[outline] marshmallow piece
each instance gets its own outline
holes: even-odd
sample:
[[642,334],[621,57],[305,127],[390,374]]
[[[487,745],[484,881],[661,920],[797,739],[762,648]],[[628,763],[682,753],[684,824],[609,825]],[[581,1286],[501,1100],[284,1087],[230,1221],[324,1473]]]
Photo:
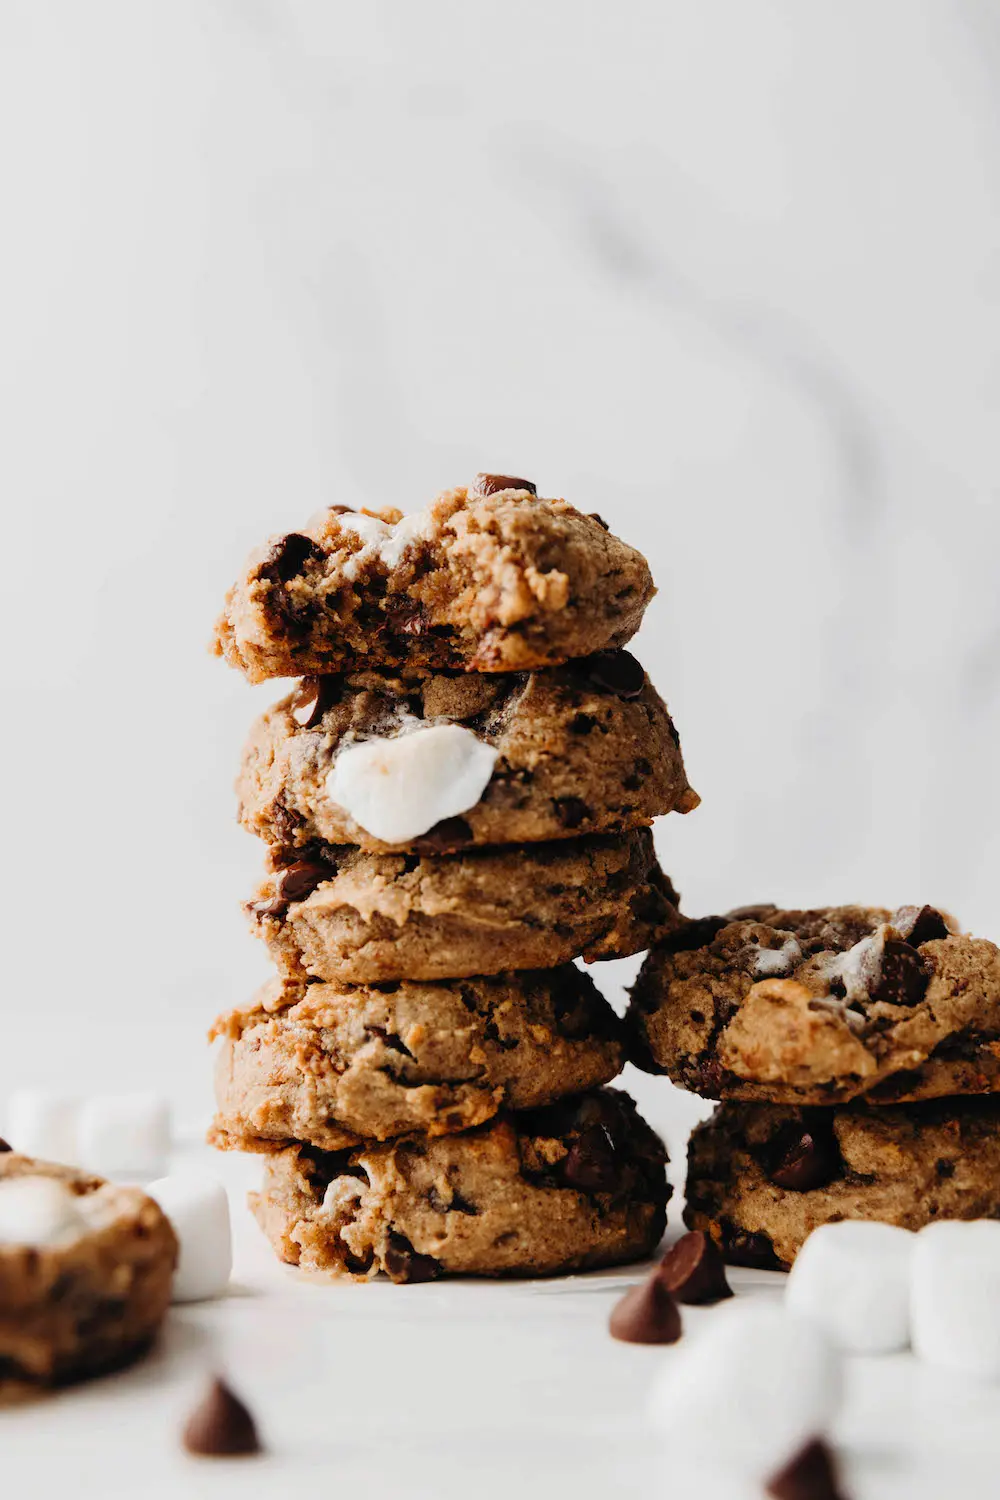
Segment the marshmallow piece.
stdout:
[[0,1244],[15,1244],[33,1246],[51,1246],[71,1240],[83,1234],[89,1226],[87,1218],[80,1210],[80,1199],[67,1188],[66,1184],[51,1178],[25,1175],[0,1180]]
[[326,779],[327,795],[369,833],[389,844],[404,844],[428,832],[441,820],[461,814],[478,803],[491,778],[499,753],[466,727],[455,724],[428,725],[393,738],[373,738],[342,749]]
[[8,1102],[6,1121],[6,1136],[15,1151],[38,1159],[75,1166],[79,1161],[78,1132],[79,1105],[77,1100],[64,1095],[42,1090],[22,1089],[13,1093]]
[[884,1223],[847,1220],[818,1226],[807,1238],[789,1273],[785,1302],[791,1313],[815,1320],[842,1351],[861,1354],[891,1353],[908,1347],[910,1335],[910,1274],[917,1236],[904,1229]]
[[911,1295],[912,1342],[915,1353],[925,1361],[987,1380],[1000,1380],[1000,1221],[980,1220],[972,1221],[941,1221],[922,1229],[917,1236],[912,1268]]
[[191,1172],[171,1175],[149,1184],[146,1191],[157,1202],[172,1224],[180,1246],[179,1260],[174,1279],[172,1297],[173,1302],[194,1302],[221,1296],[230,1280],[232,1265],[231,1229],[228,1199],[222,1184],[208,1173]]
[[161,1175],[166,1167],[170,1141],[169,1109],[165,1100],[156,1094],[142,1092],[120,1095],[97,1095],[87,1100],[81,1109],[79,1126],[80,1160],[88,1170],[109,1177],[133,1177],[139,1179]]
[[840,1356],[821,1329],[774,1306],[746,1305],[717,1308],[704,1331],[689,1337],[668,1360],[656,1382],[649,1402],[649,1418],[668,1441],[671,1455],[694,1464],[717,1464],[759,1481],[774,1472],[805,1444],[825,1431],[838,1409],[843,1391]]

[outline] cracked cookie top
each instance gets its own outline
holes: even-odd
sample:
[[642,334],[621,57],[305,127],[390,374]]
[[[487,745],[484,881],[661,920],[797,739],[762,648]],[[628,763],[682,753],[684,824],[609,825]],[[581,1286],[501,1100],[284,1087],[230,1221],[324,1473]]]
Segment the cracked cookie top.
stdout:
[[1000,1088],[1000,952],[992,942],[957,934],[953,920],[930,906],[886,910],[854,906],[798,911],[760,906],[697,922],[664,940],[649,957],[633,993],[629,1022],[637,1062],[709,1097],[796,1103],[834,1103],[865,1096],[882,1101],[989,1092]]
[[459,488],[441,494],[422,512],[404,517],[398,510],[360,511],[336,504],[319,514],[301,531],[274,537],[254,553],[228,596],[216,629],[214,649],[254,683],[269,678],[331,673],[371,665],[497,672],[532,670],[625,644],[635,632],[655,589],[643,555],[613,536],[599,517],[582,513],[564,500],[539,498],[527,481],[482,475],[471,489]]

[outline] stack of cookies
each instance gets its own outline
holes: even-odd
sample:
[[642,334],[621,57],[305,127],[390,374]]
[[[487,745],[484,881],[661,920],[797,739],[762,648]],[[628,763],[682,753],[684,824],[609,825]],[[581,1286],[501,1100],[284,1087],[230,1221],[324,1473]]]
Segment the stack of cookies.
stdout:
[[1000,950],[989,941],[959,934],[951,917],[927,905],[890,911],[849,906],[798,912],[760,905],[694,923],[664,939],[649,956],[635,988],[628,1018],[633,1061],[721,1104],[690,1140],[686,1222],[708,1233],[732,1263],[787,1270],[809,1233],[822,1223],[867,1218],[918,1230],[935,1219],[1000,1218]]
[[663,1231],[668,1190],[663,1147],[624,1093],[604,1088],[624,1064],[625,1030],[576,961],[633,955],[682,927],[675,892],[657,864],[648,824],[659,814],[695,807],[671,718],[635,658],[624,650],[654,590],[645,558],[610,534],[604,522],[509,476],[479,475],[473,488],[447,492],[416,516],[330,507],[300,532],[275,538],[254,555],[227,600],[216,648],[251,681],[298,676],[300,683],[254,725],[239,777],[240,818],[268,847],[266,875],[246,909],[279,972],[248,1007],[219,1019],[216,1144],[266,1154],[265,1181],[251,1206],[280,1258],[313,1270],[410,1281],[445,1273],[536,1274],[624,1262],[650,1253]]

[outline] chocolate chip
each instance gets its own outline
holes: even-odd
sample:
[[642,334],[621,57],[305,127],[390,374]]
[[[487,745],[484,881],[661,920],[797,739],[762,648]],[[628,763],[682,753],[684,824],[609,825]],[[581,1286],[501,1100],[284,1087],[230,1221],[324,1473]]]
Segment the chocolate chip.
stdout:
[[567,1185],[586,1192],[614,1192],[620,1183],[620,1164],[614,1140],[604,1122],[584,1127],[570,1149],[562,1165],[562,1176]]
[[580,667],[594,685],[627,700],[637,698],[642,694],[645,683],[645,671],[635,657],[627,650],[610,650],[595,653],[580,662]]
[[303,900],[311,894],[321,882],[330,878],[331,874],[329,867],[309,861],[302,860],[291,864],[282,870],[275,878],[275,883],[278,897],[286,903]]
[[261,918],[268,917],[282,917],[286,913],[288,902],[276,897],[256,902],[250,904],[250,911],[256,916]]
[[291,533],[274,541],[258,573],[276,583],[286,583],[302,571],[306,563],[312,558],[322,556],[321,549],[307,536],[297,533]]
[[202,1400],[189,1417],[184,1427],[182,1437],[183,1445],[188,1452],[197,1456],[218,1457],[242,1456],[260,1453],[261,1445],[253,1417],[247,1408],[221,1379],[215,1378],[211,1383]]
[[575,829],[579,827],[590,818],[590,809],[587,803],[581,798],[573,795],[554,799],[553,805],[557,818],[562,826],[569,829]]
[[786,1270],[787,1266],[777,1255],[770,1237],[762,1232],[748,1232],[740,1229],[728,1221],[722,1220],[720,1225],[724,1258],[728,1264],[763,1270]]
[[671,1344],[678,1341],[682,1332],[681,1316],[673,1298],[657,1274],[653,1273],[644,1282],[631,1288],[619,1301],[612,1310],[609,1321],[609,1331],[614,1338],[623,1342],[641,1344]]
[[424,835],[414,841],[414,849],[431,854],[454,852],[472,845],[473,837],[471,827],[465,819],[457,815],[443,820],[436,824]]
[[658,943],[658,950],[669,953],[693,951],[708,946],[723,928],[729,924],[730,917],[713,916],[688,921],[667,936]]
[[0,1154],[3,1154],[12,1152],[12,1148],[8,1142],[4,1139],[0,1137]]
[[599,513],[594,512],[592,513],[587,513],[589,518],[593,520],[606,532],[610,532],[610,528],[608,524]]
[[949,929],[940,913],[933,907],[926,905],[921,907],[913,906],[905,906],[898,909],[891,919],[891,924],[905,941],[915,948],[931,940],[946,938],[950,935]]
[[935,1163],[935,1173],[939,1179],[950,1179],[955,1175],[956,1167],[955,1162],[945,1158],[940,1158]]
[[481,497],[507,490],[526,491],[533,495],[537,495],[536,485],[525,479],[509,475],[482,473],[477,474],[470,492],[472,496]]
[[840,1167],[840,1156],[831,1127],[801,1125],[793,1125],[780,1133],[769,1146],[769,1162],[765,1169],[770,1180],[781,1189],[796,1192],[805,1192],[825,1186],[837,1175]]
[[920,1002],[925,994],[931,973],[930,967],[910,943],[890,939],[885,942],[877,972],[869,992],[871,1003],[883,1003],[899,1006],[911,1006]]
[[459,1193],[453,1191],[450,1197],[446,1197],[438,1190],[436,1186],[432,1185],[428,1193],[428,1202],[433,1211],[440,1213],[457,1213],[472,1216],[478,1216],[480,1210],[473,1204]]
[[766,1483],[766,1494],[773,1500],[845,1500],[840,1488],[834,1456],[828,1446],[821,1439],[813,1439],[781,1470]]
[[291,699],[288,711],[299,726],[305,728],[311,728],[321,719],[325,710],[328,694],[325,688],[325,679],[316,677],[307,677],[302,679]]
[[721,1253],[710,1237],[700,1231],[691,1231],[680,1238],[664,1255],[657,1274],[664,1286],[679,1302],[694,1305],[710,1304],[733,1296],[726,1278],[725,1266]]
[[439,1263],[431,1257],[417,1252],[407,1238],[397,1232],[390,1230],[384,1261],[384,1267],[391,1280],[399,1284],[425,1282],[436,1279],[442,1273]]

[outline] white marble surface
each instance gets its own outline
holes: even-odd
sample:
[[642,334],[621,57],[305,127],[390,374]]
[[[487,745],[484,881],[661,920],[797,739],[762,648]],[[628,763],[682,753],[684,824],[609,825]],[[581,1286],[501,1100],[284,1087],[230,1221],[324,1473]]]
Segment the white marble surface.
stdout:
[[[935,900],[998,936],[1000,665],[1000,426],[1000,18],[988,0],[644,0],[505,0],[169,0],[0,0],[0,369],[3,586],[0,590],[3,996],[0,1092],[37,1083],[89,1092],[142,1084],[166,1090],[192,1121],[208,1108],[204,1027],[267,972],[237,910],[260,856],[233,824],[231,782],[245,726],[274,693],[249,689],[203,651],[223,591],[250,545],[332,500],[413,507],[481,467],[525,473],[607,519],[650,556],[660,587],[638,647],[677,715],[702,810],[660,826],[659,848],[693,912],[749,901]],[[492,1293],[417,1289],[404,1327],[405,1380],[387,1357],[399,1300],[342,1295],[314,1325],[311,1296],[296,1292],[287,1315],[332,1382],[329,1431],[313,1431],[286,1358],[276,1425],[301,1464],[336,1459],[363,1481],[373,1441],[416,1494],[486,1493],[614,1472],[619,1493],[653,1491],[646,1446],[604,1447],[603,1402],[634,1422],[635,1358],[596,1345],[605,1299],[551,1300],[516,1333]],[[853,1407],[875,1494],[976,1493],[960,1472],[994,1450],[995,1406],[929,1384],[906,1363],[859,1374],[886,1431]],[[66,1450],[94,1488],[122,1494],[140,1465],[150,1492],[172,1493],[163,1413],[180,1405],[193,1354],[223,1319],[223,1309],[177,1315],[166,1358],[167,1389],[148,1371],[126,1387],[145,1451],[93,1442],[94,1424],[123,1425],[96,1393],[59,1404]],[[424,1436],[422,1418],[443,1411],[424,1370],[467,1388],[448,1307],[472,1324],[465,1345],[492,1369],[491,1400]],[[629,1080],[678,1153],[691,1112],[661,1080]],[[284,1303],[236,1298],[229,1323],[285,1323]],[[361,1391],[401,1379],[392,1429]],[[915,1444],[903,1479],[880,1459],[904,1435]],[[3,1435],[27,1454],[40,1417]],[[258,1351],[245,1360],[255,1394],[268,1378]],[[350,1364],[362,1315],[370,1364]],[[631,964],[598,971],[617,991]]]
[[[252,1500],[316,1492],[357,1493],[381,1500],[506,1500],[513,1494],[536,1500],[573,1495],[579,1500],[650,1500],[662,1496],[704,1500],[761,1500],[759,1489],[723,1472],[681,1470],[646,1419],[645,1405],[655,1372],[681,1350],[619,1345],[606,1332],[609,1310],[640,1269],[534,1283],[451,1282],[409,1287],[317,1284],[277,1265],[242,1207],[242,1188],[257,1172],[253,1164],[230,1156],[220,1163],[234,1194],[235,1266],[231,1295],[218,1302],[172,1309],[160,1350],[136,1369],[0,1415],[5,1492],[39,1500],[80,1492],[110,1500],[237,1497]],[[833,1433],[850,1500],[991,1500],[1000,1456],[1000,1389],[934,1370],[908,1354],[847,1360],[845,1401]],[[257,1414],[268,1457],[225,1463],[190,1460],[180,1449],[179,1430],[211,1371],[224,1370]],[[779,1298],[784,1277],[738,1270],[730,1274],[738,1298]],[[732,1303],[716,1309],[684,1309],[685,1339],[693,1339]]]

